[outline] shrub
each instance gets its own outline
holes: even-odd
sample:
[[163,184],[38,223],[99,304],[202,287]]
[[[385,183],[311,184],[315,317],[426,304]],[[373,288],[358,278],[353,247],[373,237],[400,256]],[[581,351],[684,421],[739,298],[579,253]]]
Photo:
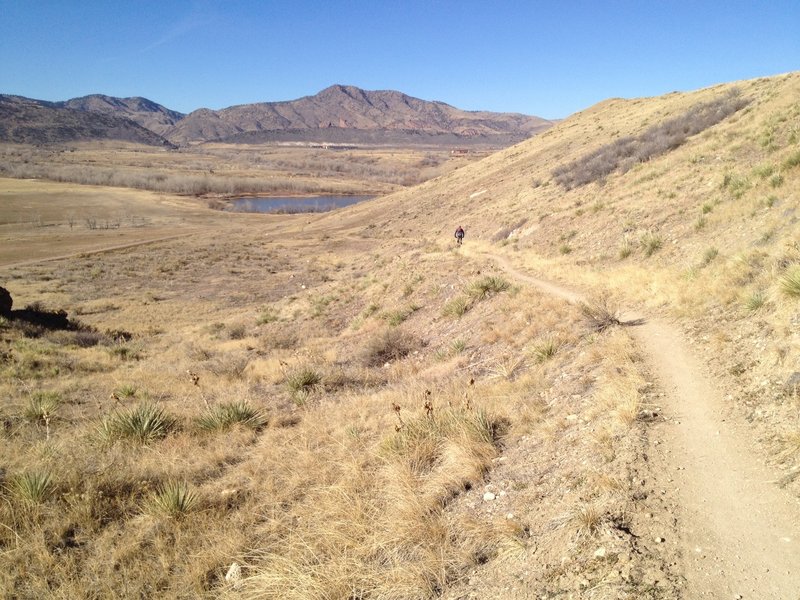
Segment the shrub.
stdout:
[[421,342],[414,336],[398,328],[382,330],[367,341],[363,351],[362,358],[367,366],[381,366],[391,361],[402,359],[414,350],[421,346]]
[[175,419],[165,413],[162,408],[149,403],[145,403],[128,410],[117,411],[102,421],[99,427],[99,432],[101,440],[108,443],[112,443],[117,440],[127,440],[144,445],[165,437],[176,425]]
[[579,307],[582,315],[588,322],[591,328],[596,331],[603,331],[612,326],[621,324],[618,315],[618,311],[616,307],[611,304],[610,300],[606,297],[600,297],[593,300],[580,303]]
[[169,481],[161,486],[151,497],[148,503],[148,507],[151,511],[175,518],[179,518],[190,512],[197,506],[199,499],[198,494],[190,488],[186,482]]
[[635,165],[649,160],[679,147],[690,137],[720,122],[746,105],[747,101],[740,97],[738,90],[733,90],[722,97],[712,101],[695,105],[683,114],[650,127],[637,136],[619,138],[576,160],[556,168],[552,173],[556,182],[569,190],[592,182],[601,181],[616,170],[625,172]]
[[234,402],[224,403],[212,407],[204,414],[197,419],[197,424],[200,429],[208,431],[226,430],[237,424],[253,429],[259,429],[265,425],[267,421],[266,417],[258,410],[251,406],[247,402],[239,400]]
[[776,188],[782,186],[784,182],[784,177],[780,174],[776,174],[769,178],[769,182],[771,187]]

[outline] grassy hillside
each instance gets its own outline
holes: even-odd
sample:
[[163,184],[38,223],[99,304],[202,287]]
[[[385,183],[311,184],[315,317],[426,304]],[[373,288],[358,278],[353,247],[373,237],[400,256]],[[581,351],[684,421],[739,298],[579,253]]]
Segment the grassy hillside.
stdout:
[[[766,453],[793,473],[798,461],[797,433],[800,428],[791,380],[800,365],[794,318],[797,307],[796,281],[800,260],[797,214],[800,190],[800,74],[794,73],[650,99],[609,100],[574,116],[540,136],[410,191],[361,209],[358,218],[369,220],[374,230],[447,237],[459,222],[467,228],[469,241],[487,252],[505,254],[532,272],[579,290],[609,293],[629,307],[639,306],[680,320],[730,388],[731,401],[755,422]],[[597,167],[591,156],[616,157],[623,137],[640,141],[668,135],[658,128],[669,120],[686,126],[698,108],[733,98],[742,107],[674,147],[640,162],[630,161],[601,178],[575,187],[558,183],[567,167],[584,174]]]
[[[506,576],[545,597],[679,598],[683,577],[667,544],[675,527],[644,458],[659,392],[628,329],[598,318],[615,303],[674,318],[729,387],[730,411],[750,418],[766,459],[786,470],[784,485],[797,489],[800,429],[792,374],[800,370],[796,333],[798,233],[795,221],[800,183],[800,76],[794,74],[653,99],[611,100],[573,116],[536,138],[408,190],[328,215],[273,216],[223,215],[164,196],[159,204],[140,194],[137,212],[152,204],[160,228],[173,223],[185,236],[106,252],[3,268],[1,282],[14,295],[14,312],[0,319],[0,474],[0,590],[11,597],[103,597],[430,598],[480,590],[473,576],[480,565],[506,566]],[[636,164],[626,148],[676,134],[653,127],[692,120],[736,86],[738,109],[681,142]],[[65,216],[52,215],[45,226],[2,219],[4,240],[24,230],[27,244],[37,239],[84,248],[66,215],[84,202],[86,190],[74,185],[60,196]],[[587,309],[544,294],[501,271],[489,255],[504,256],[519,268],[598,298]],[[601,180],[576,185],[562,176],[570,164],[585,165],[589,156],[622,161]],[[0,183],[3,211],[44,192],[39,182]],[[468,230],[464,248],[454,249],[450,236],[458,223]],[[124,192],[102,188],[111,203]]]

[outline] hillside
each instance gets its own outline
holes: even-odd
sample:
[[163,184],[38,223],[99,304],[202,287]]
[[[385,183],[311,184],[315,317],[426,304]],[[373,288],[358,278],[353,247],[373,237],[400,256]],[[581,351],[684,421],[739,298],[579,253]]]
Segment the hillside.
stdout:
[[446,144],[480,143],[486,145],[505,146],[526,138],[549,127],[551,122],[539,118],[519,114],[463,111],[441,102],[430,102],[411,97],[396,91],[367,91],[351,86],[334,85],[314,95],[291,101],[250,104],[232,107],[217,111],[203,109],[190,113],[165,134],[168,139],[181,144],[212,141],[242,141],[250,143],[280,140],[350,143],[437,143],[436,136],[441,136]]
[[97,140],[114,140],[131,142],[154,146],[170,146],[169,142],[157,134],[128,118],[119,115],[117,111],[109,112],[90,111],[62,106],[58,104],[15,96],[0,95],[0,142],[40,144]]
[[[560,122],[542,134],[417,186],[331,213],[288,216],[234,214],[208,210],[194,199],[144,191],[3,179],[0,197],[0,266],[14,305],[0,317],[0,433],[5,451],[0,478],[0,593],[14,597],[106,597],[121,589],[138,597],[459,599],[587,598],[594,599],[793,598],[799,576],[800,381],[800,72],[653,98],[607,100]],[[455,248],[451,234],[459,223],[467,230],[464,246]]]
[[125,117],[154,132],[161,136],[185,116],[181,113],[169,109],[143,97],[120,98],[97,94],[80,97],[61,102],[56,102],[55,106],[90,112],[96,112]]

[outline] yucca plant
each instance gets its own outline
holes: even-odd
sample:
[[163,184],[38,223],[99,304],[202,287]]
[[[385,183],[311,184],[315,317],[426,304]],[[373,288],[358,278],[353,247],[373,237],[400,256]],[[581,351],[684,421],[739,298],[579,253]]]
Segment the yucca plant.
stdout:
[[496,276],[486,276],[473,282],[468,289],[468,294],[472,297],[478,300],[482,299],[492,293],[496,293],[510,289],[510,283],[502,277]]
[[55,490],[55,484],[49,471],[29,471],[11,478],[8,488],[17,498],[27,503],[34,504],[39,504],[45,501]]
[[534,344],[533,352],[538,362],[544,362],[555,356],[561,344],[559,340],[552,337],[548,337]]
[[303,367],[288,374],[286,378],[286,386],[293,392],[307,392],[320,383],[322,378],[318,372],[309,367]]
[[31,421],[43,423],[48,423],[58,408],[61,402],[60,395],[56,392],[37,392],[32,394],[26,407],[24,413],[25,418]]
[[125,384],[116,389],[115,392],[120,398],[125,398],[127,399],[135,397],[138,390],[136,386],[128,384]]
[[197,419],[197,424],[200,429],[208,431],[221,430],[226,430],[238,424],[254,429],[258,429],[266,425],[267,419],[263,413],[250,405],[246,402],[241,400],[233,402],[219,404],[212,407],[204,414]]
[[196,491],[192,490],[187,482],[179,481],[168,481],[159,487],[153,495],[149,498],[147,508],[154,512],[166,515],[170,517],[177,518],[182,517],[196,508],[199,502],[199,497]]
[[131,409],[116,412],[102,421],[99,428],[100,437],[105,441],[112,442],[121,439],[128,440],[141,444],[147,444],[165,437],[175,425],[175,419],[166,413],[162,408],[150,403],[145,403]]
[[793,297],[800,297],[800,265],[796,265],[786,271],[779,281],[779,285],[782,292],[787,295]]
[[746,309],[753,312],[761,308],[765,304],[766,300],[766,294],[760,290],[755,291],[746,299],[744,304]]
[[465,296],[461,295],[454,298],[445,304],[442,310],[442,315],[456,318],[460,317],[468,311],[470,307],[470,299]]

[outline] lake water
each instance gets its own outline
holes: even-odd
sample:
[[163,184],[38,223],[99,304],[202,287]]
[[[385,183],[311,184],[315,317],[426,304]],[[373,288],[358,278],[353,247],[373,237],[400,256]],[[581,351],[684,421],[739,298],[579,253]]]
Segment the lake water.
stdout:
[[281,213],[324,212],[351,205],[374,198],[374,196],[327,196],[303,197],[260,197],[235,199],[231,203],[230,211],[238,212]]

